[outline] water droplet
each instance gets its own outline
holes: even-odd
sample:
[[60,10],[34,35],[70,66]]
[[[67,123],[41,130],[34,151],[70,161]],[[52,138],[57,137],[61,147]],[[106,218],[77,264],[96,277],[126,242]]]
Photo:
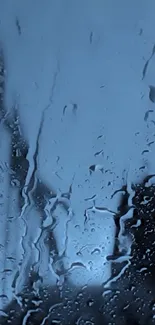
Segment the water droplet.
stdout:
[[155,102],[155,87],[151,85],[149,86],[150,90],[149,92],[149,96],[150,102],[151,100],[154,104]]
[[101,253],[100,250],[101,249],[95,248],[91,253],[91,255],[99,255]]
[[155,302],[152,307],[152,310],[155,311]]
[[94,305],[94,300],[93,299],[89,299],[87,302],[87,304],[90,308],[91,307]]
[[89,261],[88,264],[90,268],[91,271],[93,267],[93,262],[91,261]]

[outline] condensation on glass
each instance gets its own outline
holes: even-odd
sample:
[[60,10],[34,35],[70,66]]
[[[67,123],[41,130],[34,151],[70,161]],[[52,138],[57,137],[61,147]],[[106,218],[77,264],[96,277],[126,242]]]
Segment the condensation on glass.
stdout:
[[155,6],[154,2],[113,0],[70,1],[18,1],[0,0],[0,7],[0,324],[35,325],[59,324],[64,325],[98,325],[155,324],[155,291],[154,287],[155,261],[154,251],[155,239],[154,231],[155,223],[155,178],[154,153],[155,119],[154,111],[155,99],[155,43],[153,31],[155,27]]

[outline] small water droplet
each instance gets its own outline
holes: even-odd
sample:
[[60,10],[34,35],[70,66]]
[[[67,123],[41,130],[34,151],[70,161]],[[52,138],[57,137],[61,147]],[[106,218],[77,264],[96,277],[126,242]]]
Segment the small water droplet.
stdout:
[[14,178],[11,182],[11,186],[16,187],[20,187],[20,183],[19,180],[15,179]]
[[91,255],[99,255],[101,253],[100,250],[101,249],[95,248],[91,253]]
[[89,261],[88,264],[90,268],[91,271],[93,267],[93,262],[91,261]]
[[149,96],[150,102],[151,100],[154,104],[155,102],[155,87],[151,85],[149,86],[150,90],[149,92]]
[[93,299],[89,299],[87,302],[87,305],[90,307],[92,307],[94,303],[94,300]]

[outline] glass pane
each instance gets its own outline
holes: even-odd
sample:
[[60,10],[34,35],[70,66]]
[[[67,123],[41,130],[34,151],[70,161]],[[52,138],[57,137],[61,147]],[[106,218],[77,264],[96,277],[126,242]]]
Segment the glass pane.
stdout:
[[127,1],[119,0],[73,1],[51,0],[39,1],[0,0],[0,324],[33,325],[61,324],[66,325],[135,324],[150,325],[155,323],[155,302],[154,277],[155,271],[154,244],[155,208],[154,127],[155,83],[154,79],[155,45],[154,35],[155,23],[155,5],[153,1]]

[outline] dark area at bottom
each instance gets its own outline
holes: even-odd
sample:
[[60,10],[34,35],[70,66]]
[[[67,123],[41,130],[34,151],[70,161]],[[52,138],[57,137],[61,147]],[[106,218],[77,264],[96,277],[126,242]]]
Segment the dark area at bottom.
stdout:
[[[55,324],[68,325],[128,325],[148,325],[155,324],[155,223],[155,185],[146,185],[149,178],[147,178],[141,184],[132,186],[135,193],[132,202],[134,206],[134,213],[133,218],[126,220],[124,234],[132,237],[131,259],[130,264],[119,278],[111,284],[109,292],[103,294],[103,287],[97,288],[85,287],[82,290],[64,285],[61,297],[57,287],[45,288],[41,289],[39,296],[34,295],[29,285],[25,291],[21,294],[23,307],[19,306],[16,301],[12,302],[5,311],[9,317],[1,317],[0,321],[0,325],[6,324],[17,325],[51,325]],[[128,198],[127,187],[123,187],[122,192],[122,198],[116,219],[116,243],[113,257],[112,278],[119,274],[127,262],[116,263],[117,259],[118,249],[117,244],[121,217],[132,207],[128,207]],[[135,226],[139,221],[139,227]]]

